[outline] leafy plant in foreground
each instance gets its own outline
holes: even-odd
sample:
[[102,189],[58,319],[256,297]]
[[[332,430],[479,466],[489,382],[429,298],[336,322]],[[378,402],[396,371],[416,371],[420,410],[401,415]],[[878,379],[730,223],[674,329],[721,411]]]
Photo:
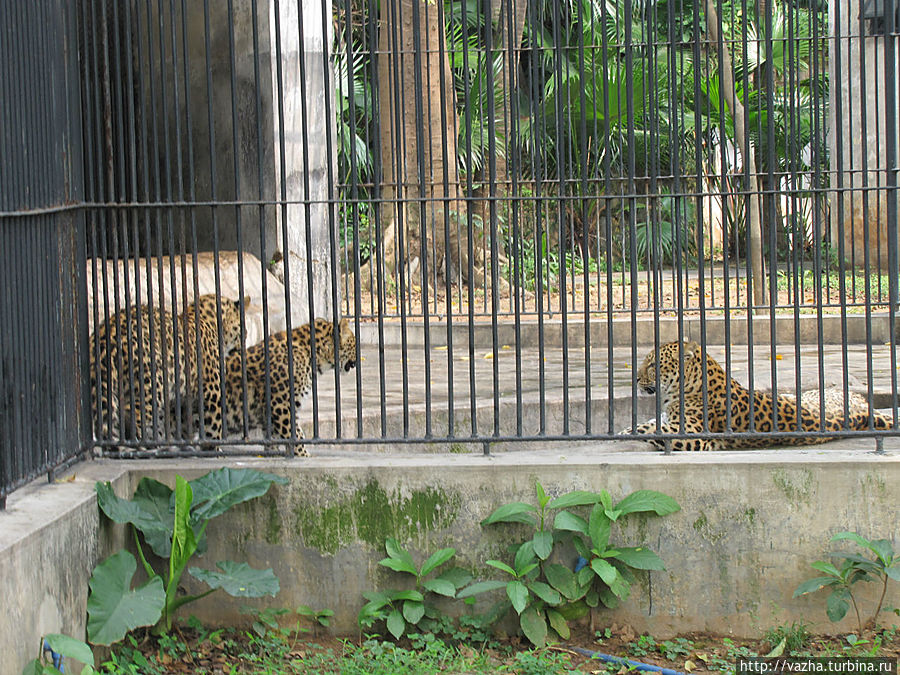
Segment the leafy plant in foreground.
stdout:
[[[273,483],[286,484],[287,479],[253,470],[222,468],[189,482],[177,475],[175,490],[146,476],[140,482],[131,501],[115,496],[109,482],[95,485],[100,509],[114,522],[132,525],[136,549],[149,580],[139,588],[131,590],[131,581],[138,564],[129,551],[118,552],[96,567],[90,582],[91,592],[88,599],[88,637],[94,644],[113,644],[135,627],[156,624],[161,631],[170,631],[176,611],[183,605],[206,596],[220,588],[234,597],[259,597],[276,594],[280,587],[272,569],[255,570],[245,563],[222,561],[217,563],[218,571],[192,567],[187,570],[193,577],[207,584],[210,589],[196,595],[177,595],[180,581],[189,561],[195,553],[202,554],[206,548],[205,531],[209,521],[235,505],[264,494]],[[137,532],[154,553],[168,562],[167,569],[159,574],[148,561]]]
[[852,591],[853,585],[860,581],[882,580],[882,590],[878,604],[869,622],[874,625],[883,605],[889,578],[900,582],[900,555],[896,554],[890,541],[886,539],[869,540],[856,533],[848,532],[839,532],[832,537],[831,541],[849,540],[875,554],[871,559],[858,554],[839,551],[831,552],[829,556],[840,561],[838,565],[825,561],[816,561],[810,565],[824,574],[800,584],[794,592],[793,597],[811,593],[826,587],[833,589],[826,601],[826,612],[831,622],[837,622],[844,618],[852,604],[855,612],[860,635],[864,628],[857,602]]
[[[534,528],[533,535],[516,547],[512,565],[494,560],[486,561],[489,565],[504,572],[510,579],[478,582],[458,593],[459,598],[503,588],[506,593],[505,603],[517,613],[523,634],[535,645],[543,647],[550,627],[563,639],[569,638],[568,619],[581,615],[600,604],[613,608],[628,597],[635,578],[634,570],[664,570],[662,559],[645,547],[611,546],[610,539],[613,523],[632,513],[672,514],[680,509],[675,499],[651,490],[638,490],[613,505],[609,492],[574,491],[553,499],[546,494],[541,484],[536,482],[537,505],[514,502],[499,507],[480,524],[485,526],[503,523],[522,523]],[[557,545],[571,540],[585,564],[577,572],[550,559]],[[588,507],[590,511],[587,520],[570,509]],[[551,524],[551,510],[556,511]]]
[[[61,662],[62,658],[71,658],[85,664],[80,675],[94,675],[97,671],[93,668],[94,656],[90,646],[83,642],[62,634],[47,634],[41,641],[41,656],[28,663],[22,672],[22,675],[60,675],[62,666]],[[47,654],[52,652],[55,656],[50,658],[48,663]]]
[[400,573],[415,577],[415,588],[407,590],[391,590],[367,592],[363,595],[368,601],[359,612],[357,622],[362,627],[370,627],[377,621],[385,621],[387,629],[398,640],[410,626],[419,626],[423,619],[436,620],[443,615],[429,600],[427,593],[450,598],[456,597],[458,590],[471,581],[471,574],[460,568],[451,568],[432,578],[425,578],[439,567],[450,561],[456,553],[455,548],[444,548],[434,553],[422,564],[421,568],[417,568],[410,553],[401,547],[395,539],[387,538],[385,545],[388,556],[378,564]]

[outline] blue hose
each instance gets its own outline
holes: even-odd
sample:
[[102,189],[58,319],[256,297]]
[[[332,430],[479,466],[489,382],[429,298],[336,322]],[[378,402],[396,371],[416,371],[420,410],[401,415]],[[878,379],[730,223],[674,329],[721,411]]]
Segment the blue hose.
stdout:
[[44,651],[49,653],[52,661],[53,667],[57,669],[61,673],[65,673],[64,667],[62,664],[62,655],[52,650],[52,649],[47,641],[44,641],[43,646]]
[[637,670],[658,673],[661,675],[686,675],[685,673],[671,669],[649,664],[629,660],[625,658],[602,653],[578,647],[566,645],[566,648],[583,656],[609,663],[628,666]]

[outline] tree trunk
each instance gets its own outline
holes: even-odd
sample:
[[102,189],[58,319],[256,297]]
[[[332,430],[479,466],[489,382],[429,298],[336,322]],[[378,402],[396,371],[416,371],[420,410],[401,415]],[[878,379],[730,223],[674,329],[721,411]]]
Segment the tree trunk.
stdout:
[[[731,55],[727,45],[722,44],[721,85],[725,100],[733,115],[736,142],[742,154],[746,168],[750,177],[750,193],[747,197],[750,201],[749,227],[749,251],[752,277],[753,299],[754,304],[761,305],[765,303],[765,275],[763,255],[763,243],[758,190],[754,188],[758,185],[754,146],[745,135],[745,114],[743,104],[736,96]],[[718,44],[721,38],[718,31],[719,23],[714,0],[706,0],[707,27],[712,42]]]
[[[401,271],[409,275],[405,282],[417,285],[446,275],[445,256],[449,255],[452,260],[450,281],[468,268],[466,243],[458,238],[456,223],[466,229],[465,203],[460,200],[456,150],[456,131],[458,127],[454,87],[445,43],[441,4],[428,0],[382,0],[378,52],[378,103],[381,140],[381,160],[385,200],[382,237],[385,270],[392,276]],[[450,219],[450,239],[445,241],[445,213]]]

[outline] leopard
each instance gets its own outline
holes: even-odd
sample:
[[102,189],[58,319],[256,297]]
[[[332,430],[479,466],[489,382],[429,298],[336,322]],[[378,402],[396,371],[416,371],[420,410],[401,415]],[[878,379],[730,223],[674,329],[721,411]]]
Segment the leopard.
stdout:
[[[226,426],[229,432],[244,432],[244,403],[246,399],[248,428],[271,429],[273,436],[288,441],[292,438],[291,409],[291,381],[289,377],[288,343],[290,339],[293,367],[293,405],[295,412],[300,409],[302,400],[312,391],[312,353],[310,324],[303,324],[290,332],[282,331],[269,336],[263,341],[244,350],[237,350],[227,360],[225,388],[226,396]],[[357,364],[357,349],[356,338],[346,317],[338,322],[338,354],[335,355],[335,325],[326,319],[319,318],[314,320],[315,364],[318,374],[333,367],[348,372]],[[284,442],[285,451],[298,457],[308,457],[309,453],[302,442]],[[266,399],[266,367],[268,363],[269,406]],[[296,438],[303,439],[301,425],[295,423]],[[246,369],[246,390],[243,382]]]
[[223,434],[222,396],[217,308],[221,304],[222,326],[222,346],[226,356],[242,344],[241,305],[248,306],[251,298],[235,301],[209,294],[200,296],[177,317],[165,309],[145,304],[119,310],[98,326],[90,338],[90,377],[95,438],[99,440],[120,440],[120,427],[125,431],[125,437],[147,443],[161,438],[172,424],[173,414],[179,400],[186,409],[199,411],[202,407],[205,431],[210,438],[221,439]]
[[[849,399],[848,414],[844,415],[843,405],[836,403],[832,394],[825,396],[826,410],[821,420],[818,412],[818,392],[804,393],[799,404],[795,397],[749,390],[727,374],[720,364],[707,354],[705,360],[707,430],[714,433],[751,431],[750,420],[751,400],[753,411],[753,432],[768,433],[766,437],[653,439],[649,441],[654,448],[664,450],[668,441],[672,451],[706,451],[751,448],[774,445],[807,445],[827,442],[833,438],[822,436],[779,436],[776,432],[816,431],[869,430],[870,416],[874,430],[891,429],[891,419],[876,411],[871,411],[863,398],[855,394]],[[647,354],[637,374],[637,386],[651,395],[659,391],[662,419],[658,422],[654,419],[620,433],[636,435],[694,433],[703,432],[704,405],[703,383],[704,359],[699,343],[674,341],[661,345],[658,350]],[[683,358],[683,396],[679,363]],[[726,384],[730,380],[730,405],[726,393]],[[726,414],[730,406],[730,429]],[[681,423],[682,405],[684,416]],[[658,363],[659,381],[656,373]]]

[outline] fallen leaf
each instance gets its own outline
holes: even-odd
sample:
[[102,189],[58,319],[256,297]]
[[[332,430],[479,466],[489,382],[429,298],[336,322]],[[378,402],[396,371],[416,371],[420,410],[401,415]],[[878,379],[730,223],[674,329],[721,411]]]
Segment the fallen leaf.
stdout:
[[687,673],[691,673],[693,670],[697,668],[697,664],[690,660],[686,660],[684,664],[684,669]]

